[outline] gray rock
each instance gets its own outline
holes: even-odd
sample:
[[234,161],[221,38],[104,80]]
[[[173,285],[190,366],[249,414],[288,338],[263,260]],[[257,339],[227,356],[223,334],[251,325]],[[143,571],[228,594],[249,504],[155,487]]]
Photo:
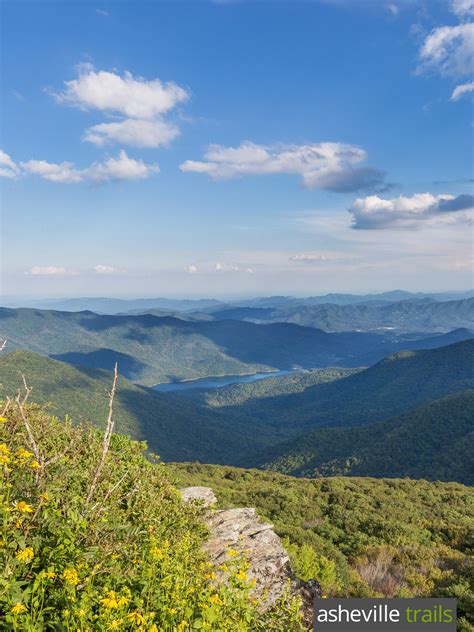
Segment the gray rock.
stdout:
[[188,502],[193,501],[199,502],[201,504],[205,507],[211,507],[217,503],[217,499],[212,489],[208,487],[200,486],[191,487],[183,488],[179,490],[182,496],[184,501]]
[[[205,516],[209,527],[210,535],[204,546],[210,561],[218,568],[232,559],[245,558],[249,565],[247,573],[249,580],[254,580],[255,586],[254,595],[261,600],[264,609],[272,608],[289,587],[291,594],[302,598],[304,618],[309,625],[311,618],[313,597],[320,595],[320,587],[317,581],[301,582],[294,574],[289,557],[272,525],[262,521],[254,508],[236,508],[224,510],[207,510]],[[216,498],[211,489],[195,487],[180,490],[186,500],[193,500],[197,498],[202,500],[213,499],[211,504],[215,504]],[[219,570],[218,579],[225,579],[226,571]],[[237,552],[238,556],[229,556],[229,549]]]

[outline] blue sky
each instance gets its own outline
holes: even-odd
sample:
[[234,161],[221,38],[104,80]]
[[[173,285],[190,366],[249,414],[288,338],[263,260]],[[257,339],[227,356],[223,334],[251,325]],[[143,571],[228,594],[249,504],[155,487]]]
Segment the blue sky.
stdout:
[[474,6],[473,0],[393,0],[262,1],[88,2],[7,2],[2,3],[2,124],[0,166],[2,193],[2,293],[24,295],[123,295],[230,296],[280,293],[317,294],[333,291],[365,292],[403,288],[414,290],[468,289],[473,286],[472,177]]

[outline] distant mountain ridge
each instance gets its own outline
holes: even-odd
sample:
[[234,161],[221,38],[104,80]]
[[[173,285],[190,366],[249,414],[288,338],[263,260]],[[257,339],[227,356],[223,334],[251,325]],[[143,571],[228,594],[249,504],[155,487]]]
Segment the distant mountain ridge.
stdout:
[[412,300],[404,300],[392,303],[378,301],[343,304],[331,303],[313,304],[308,301],[300,303],[288,303],[275,307],[245,306],[219,308],[212,308],[206,311],[217,319],[234,319],[263,324],[278,322],[288,322],[329,331],[369,331],[392,330],[399,332],[445,332],[458,328],[467,328],[474,329],[474,298],[446,301],[437,301],[427,298]]
[[[401,337],[374,333],[329,333],[310,327],[304,327],[291,323],[275,323],[264,325],[235,320],[195,321],[149,315],[98,315],[92,312],[63,312],[23,308],[17,309],[0,308],[0,335],[9,339],[10,347],[28,349],[59,360],[86,367],[111,369],[117,361],[123,375],[130,380],[151,386],[157,383],[211,376],[244,374],[296,367],[319,368],[331,366],[354,367],[371,364],[400,349],[419,346],[422,336]],[[441,337],[432,339],[430,346],[439,346],[452,341],[452,335],[448,335],[448,341]],[[461,338],[471,334],[461,332]]]

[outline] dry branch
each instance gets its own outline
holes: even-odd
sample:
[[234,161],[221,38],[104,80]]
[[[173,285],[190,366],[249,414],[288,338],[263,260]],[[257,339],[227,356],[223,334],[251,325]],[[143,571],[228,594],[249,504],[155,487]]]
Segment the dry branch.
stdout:
[[85,502],[88,504],[92,498],[101,475],[103,467],[105,462],[114,428],[113,411],[113,406],[115,395],[118,378],[118,368],[116,362],[114,369],[114,376],[111,390],[109,394],[109,410],[106,430],[104,436],[101,458],[93,477]]

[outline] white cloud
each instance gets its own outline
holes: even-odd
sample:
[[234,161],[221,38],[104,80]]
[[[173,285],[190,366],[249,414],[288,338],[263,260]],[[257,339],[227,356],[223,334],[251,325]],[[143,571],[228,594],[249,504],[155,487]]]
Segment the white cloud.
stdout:
[[297,145],[277,145],[265,146],[246,141],[236,148],[217,145],[210,145],[204,156],[204,161],[186,160],[179,168],[184,172],[207,173],[213,180],[228,179],[254,174],[262,175],[271,174],[296,174],[301,176],[305,185],[309,188],[323,189],[340,192],[348,192],[376,187],[380,189],[384,179],[384,173],[375,168],[358,166],[367,159],[367,153],[357,146],[333,142],[325,142],[317,144]]
[[179,130],[177,126],[161,119],[152,120],[130,119],[126,119],[119,122],[103,123],[95,125],[87,129],[82,139],[95,144],[101,146],[107,143],[115,142],[140,147],[158,147],[163,145],[167,145],[179,135]]
[[96,124],[85,131],[83,139],[98,145],[115,142],[141,147],[158,147],[168,144],[179,135],[180,131],[177,125],[165,118],[175,107],[189,99],[189,92],[174,82],[163,82],[159,79],[147,80],[141,77],[135,77],[127,71],[122,75],[113,72],[97,71],[89,64],[79,66],[78,78],[64,82],[64,90],[51,93],[59,103],[65,103],[84,110],[98,110],[110,116],[118,117],[118,120]]
[[15,163],[7,153],[0,149],[0,177],[4,177],[12,179],[18,177],[20,171],[18,167]]
[[326,255],[317,253],[318,254],[309,254],[301,253],[303,254],[294,255],[289,258],[290,261],[299,262],[324,262],[328,260],[328,258]]
[[461,77],[468,76],[473,72],[474,66],[474,23],[467,23],[454,26],[444,26],[436,28],[426,37],[420,52],[421,65],[419,70],[433,70],[444,76]]
[[96,162],[84,169],[78,169],[72,162],[50,163],[44,160],[31,160],[22,164],[22,168],[27,172],[41,177],[46,180],[57,183],[79,183],[85,181],[91,181],[97,183],[104,183],[110,181],[137,180],[146,179],[159,172],[159,167],[155,164],[148,164],[142,161],[128,157],[125,151],[121,150],[117,157],[108,159],[102,162]]
[[98,274],[106,274],[104,275],[110,274],[114,274],[118,271],[116,267],[101,264],[97,264],[99,265],[94,266],[94,272]]
[[474,208],[474,196],[466,194],[455,196],[446,194],[436,195],[429,193],[417,193],[409,197],[402,196],[391,199],[383,199],[376,195],[356,199],[349,210],[353,217],[353,228],[364,229],[379,229],[392,228],[405,229],[418,227],[420,222],[434,226],[472,221],[472,212]]
[[249,267],[244,267],[237,265],[218,262],[215,266],[215,271],[224,273],[231,272],[242,272],[250,274],[254,273],[253,269]]
[[63,267],[53,266],[34,266],[24,273],[27,275],[38,276],[59,276],[68,274],[67,270]]
[[456,101],[463,97],[464,95],[474,91],[474,82],[469,82],[464,84],[458,85],[454,90],[451,96],[450,101]]
[[91,65],[87,64],[79,67],[79,78],[64,82],[65,86],[64,91],[57,93],[53,93],[58,102],[66,103],[85,110],[94,109],[116,113],[133,118],[152,119],[169,111],[179,103],[187,100],[189,96],[187,91],[173,82],[163,82],[158,79],[149,80],[139,77],[135,77],[127,71],[121,76],[113,72],[101,71],[95,71]]
[[398,16],[400,10],[399,6],[393,3],[387,5],[387,10],[395,16]]
[[98,8],[96,10],[96,14],[100,15],[101,16],[106,17],[110,16],[110,13],[106,10]]
[[76,183],[80,182],[84,179],[83,172],[75,168],[74,164],[70,162],[56,163],[50,163],[44,160],[32,160],[22,163],[22,166],[25,171],[32,174],[37,175],[46,180],[57,183]]
[[189,274],[197,274],[199,271],[197,266],[195,265],[187,265],[189,266],[185,266],[184,270]]
[[464,18],[474,16],[474,0],[453,0],[452,5],[452,9],[455,14],[460,18]]
[[141,160],[129,158],[125,151],[121,150],[117,158],[110,158],[103,163],[98,162],[93,164],[86,170],[86,174],[92,181],[100,183],[114,180],[118,181],[123,180],[138,180],[145,179],[159,172],[159,167],[155,164],[148,164]]

